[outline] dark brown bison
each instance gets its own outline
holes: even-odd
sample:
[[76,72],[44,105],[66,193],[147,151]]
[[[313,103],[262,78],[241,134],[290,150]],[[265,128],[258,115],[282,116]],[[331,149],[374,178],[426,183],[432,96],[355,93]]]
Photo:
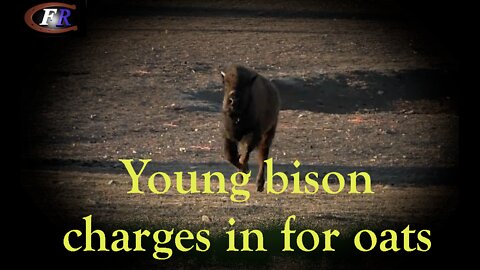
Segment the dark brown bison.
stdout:
[[[253,70],[237,65],[231,65],[222,73],[224,88],[223,110],[224,130],[224,149],[227,160],[243,172],[248,172],[248,162],[250,153],[256,148],[258,148],[258,160],[259,170],[256,178],[257,184],[257,190],[260,192],[264,190],[264,160],[268,159],[269,149],[271,145],[275,134],[278,118],[280,103],[279,95],[274,85],[267,79],[263,77]],[[239,143],[243,145],[243,152],[239,155]]]

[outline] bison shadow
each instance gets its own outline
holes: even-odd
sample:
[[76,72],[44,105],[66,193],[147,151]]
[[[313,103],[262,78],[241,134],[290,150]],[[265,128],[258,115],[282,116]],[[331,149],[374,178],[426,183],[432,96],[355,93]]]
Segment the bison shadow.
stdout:
[[[333,75],[321,75],[315,78],[306,79],[293,77],[273,78],[272,82],[277,86],[282,100],[281,110],[301,110],[337,114],[345,114],[359,112],[370,112],[402,110],[398,104],[404,103],[408,104],[414,101],[434,101],[438,105],[433,107],[417,106],[417,109],[428,113],[449,112],[457,112],[454,74],[440,70],[415,69],[385,73],[373,71],[357,71]],[[191,111],[220,112],[222,100],[221,83],[212,83],[204,89],[184,93],[185,100],[190,101],[185,109]]]

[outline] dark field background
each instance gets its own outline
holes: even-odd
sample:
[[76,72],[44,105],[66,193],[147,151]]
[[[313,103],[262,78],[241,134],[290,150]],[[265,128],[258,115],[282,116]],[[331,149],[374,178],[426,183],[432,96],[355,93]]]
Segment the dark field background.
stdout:
[[[459,128],[462,93],[468,88],[464,63],[467,43],[458,30],[464,23],[465,7],[428,2],[395,1],[218,1],[89,1],[85,20],[86,31],[78,35],[62,37],[46,37],[33,34],[19,21],[18,58],[23,76],[17,92],[21,112],[17,114],[22,168],[16,180],[20,185],[12,215],[16,222],[12,252],[32,258],[17,262],[24,267],[133,269],[154,268],[245,268],[396,269],[460,265],[464,249],[465,227],[461,215],[464,190],[460,186]],[[220,171],[228,176],[235,171],[222,157],[221,114],[222,86],[219,73],[228,63],[239,63],[253,68],[276,84],[282,98],[279,127],[271,152],[276,170],[294,173],[292,162],[297,159],[302,162],[300,173],[339,171],[345,175],[353,171],[368,171],[372,176],[374,195],[327,195],[322,191],[312,196],[285,194],[278,196],[255,193],[254,183],[248,183],[252,198],[246,203],[231,203],[227,196],[179,195],[172,189],[165,197],[146,192],[145,196],[128,195],[130,180],[118,158],[148,158],[154,160],[145,175],[158,171]],[[93,214],[94,226],[107,232],[120,228],[129,230],[174,228],[195,230],[205,228],[212,232],[212,251],[205,254],[175,252],[169,261],[156,261],[151,256],[153,243],[146,244],[146,253],[67,253],[61,242],[66,231],[82,226],[82,217]],[[378,231],[390,229],[402,230],[408,224],[414,229],[432,230],[432,249],[426,253],[361,253],[352,248],[354,232],[366,228]],[[285,220],[291,214],[297,214],[296,229],[307,228],[318,230],[337,229],[343,232],[336,253],[326,254],[321,252],[285,254],[279,251],[279,236]],[[263,229],[269,253],[231,254],[225,252],[225,229],[231,216],[237,220],[237,229]],[[146,176],[141,187],[146,190]],[[252,154],[253,175],[256,170]]]

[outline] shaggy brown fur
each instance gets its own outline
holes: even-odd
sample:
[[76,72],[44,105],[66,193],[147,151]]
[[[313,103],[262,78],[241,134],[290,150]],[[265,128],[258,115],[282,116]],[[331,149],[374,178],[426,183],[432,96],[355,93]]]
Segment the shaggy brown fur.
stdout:
[[[269,149],[272,143],[274,137],[277,124],[280,104],[279,95],[274,85],[268,80],[252,70],[238,65],[231,65],[222,73],[224,86],[223,114],[224,122],[224,147],[226,159],[230,162],[242,172],[248,172],[248,161],[250,153],[256,148],[258,148],[258,160],[259,170],[256,179],[258,192],[263,191],[265,182],[264,175],[264,160],[268,159]],[[240,155],[238,149],[238,143],[244,144],[246,150]]]

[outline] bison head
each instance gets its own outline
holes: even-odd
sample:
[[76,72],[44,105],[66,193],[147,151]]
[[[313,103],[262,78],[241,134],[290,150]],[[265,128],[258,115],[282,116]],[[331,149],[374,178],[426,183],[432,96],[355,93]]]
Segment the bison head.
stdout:
[[227,68],[225,72],[221,72],[224,88],[223,112],[231,116],[239,117],[246,112],[250,103],[250,100],[252,85],[257,76],[256,72],[247,68],[235,65],[232,65]]

